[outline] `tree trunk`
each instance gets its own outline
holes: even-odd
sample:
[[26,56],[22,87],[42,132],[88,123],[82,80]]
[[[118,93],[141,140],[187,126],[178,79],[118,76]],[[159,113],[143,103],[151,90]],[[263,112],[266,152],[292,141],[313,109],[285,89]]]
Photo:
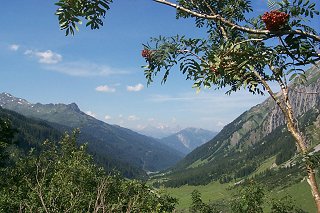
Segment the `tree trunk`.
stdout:
[[[294,138],[297,145],[300,150],[300,152],[303,156],[307,155],[308,151],[308,148],[305,140],[300,132],[298,128],[297,122],[294,117],[293,110],[289,100],[288,92],[288,87],[282,88],[283,96],[283,100],[286,108],[280,107],[283,112],[285,116],[286,121],[288,130]],[[307,176],[307,181],[311,188],[312,195],[314,199],[317,208],[317,212],[320,213],[320,194],[315,175],[315,169],[311,166],[307,160],[305,165],[308,177]]]
[[[272,90],[268,84],[257,71],[253,69],[252,71],[258,78],[264,86],[271,97],[272,97],[283,113],[285,118],[288,130],[295,140],[295,142],[300,151],[303,156],[307,155],[308,151],[308,148],[305,140],[298,128],[297,122],[294,117],[293,109],[289,100],[288,89],[287,84],[280,79],[277,80],[281,88],[282,94],[282,100],[274,94]],[[317,212],[320,213],[320,194],[315,175],[315,169],[306,161],[305,167],[307,172],[307,181],[311,188],[312,195],[316,204]],[[273,71],[272,67],[269,68]]]

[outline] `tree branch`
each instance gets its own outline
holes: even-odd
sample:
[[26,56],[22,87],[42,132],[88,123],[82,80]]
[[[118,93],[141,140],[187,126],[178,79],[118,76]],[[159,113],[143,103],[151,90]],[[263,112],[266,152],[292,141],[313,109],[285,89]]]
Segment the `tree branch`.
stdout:
[[263,78],[256,70],[252,69],[251,71],[253,72],[256,77],[260,80],[262,84],[266,89],[269,94],[279,107],[280,107],[281,111],[285,112],[285,109],[280,100],[278,99],[276,94],[274,93],[269,85]]
[[[41,201],[41,203],[46,213],[50,213],[49,212],[45,204],[42,193],[42,187],[40,183],[38,178],[39,172],[39,165],[37,164],[36,180],[38,186],[38,190],[36,190],[37,193]],[[44,175],[45,177],[45,174]]]
[[300,30],[288,30],[274,31],[264,30],[254,29],[246,27],[241,26],[226,19],[221,16],[221,15],[217,14],[213,14],[211,15],[199,13],[186,8],[174,3],[170,2],[166,0],[152,0],[154,1],[161,4],[167,5],[169,6],[185,12],[196,17],[205,19],[209,20],[220,21],[230,27],[237,30],[251,34],[264,35],[272,37],[277,36],[293,34],[303,35],[313,39],[313,40],[318,41],[320,42],[320,36],[313,34]]
[[179,53],[189,53],[194,56],[201,61],[209,66],[210,64],[205,60],[196,54],[189,50],[185,49],[186,50],[178,50]]

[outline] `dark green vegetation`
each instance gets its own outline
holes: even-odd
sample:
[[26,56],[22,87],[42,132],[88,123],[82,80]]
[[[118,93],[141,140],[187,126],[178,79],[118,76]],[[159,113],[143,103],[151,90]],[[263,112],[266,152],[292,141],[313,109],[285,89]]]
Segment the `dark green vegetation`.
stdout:
[[115,174],[106,175],[105,171],[94,164],[92,159],[86,152],[86,146],[82,145],[79,148],[76,143],[76,131],[71,134],[66,134],[57,142],[46,140],[36,148],[32,148],[26,153],[22,153],[17,150],[13,144],[15,130],[12,127],[7,117],[1,117],[0,122],[1,147],[0,152],[1,157],[6,156],[5,163],[0,165],[0,212],[93,212],[172,212],[176,201],[175,199],[167,195],[163,195],[141,183],[137,181],[128,181]]
[[3,107],[20,113],[27,117],[35,119],[40,119],[45,121],[55,128],[62,132],[75,128],[79,128],[81,132],[80,137],[80,142],[88,142],[88,151],[94,156],[95,160],[109,170],[115,167],[120,170],[128,177],[135,177],[142,176],[146,173],[143,171],[156,171],[167,168],[175,163],[182,158],[182,154],[160,143],[155,139],[141,135],[128,129],[113,125],[110,125],[96,119],[80,111],[77,105],[73,103],[68,105],[60,104],[49,104],[45,105],[39,104],[31,104],[22,99],[16,98],[11,95],[3,92],[0,96],[0,103]]
[[[38,120],[26,117],[20,114],[13,111],[4,109],[0,107],[0,118],[7,118],[17,132],[15,136],[15,143],[18,149],[22,152],[27,152],[32,148],[39,148],[42,142],[48,139],[52,141],[58,141],[64,133],[66,131],[71,133],[72,129],[58,124],[47,122],[42,120]],[[103,167],[107,171],[112,172],[110,171],[116,170],[126,177],[145,178],[145,174],[142,170],[127,163],[116,160],[111,157],[107,155],[94,155],[94,159],[97,164]],[[78,143],[81,144],[86,143],[90,141],[96,141],[91,136],[81,133],[78,137]],[[92,154],[95,154],[94,150],[88,148],[87,151]]]

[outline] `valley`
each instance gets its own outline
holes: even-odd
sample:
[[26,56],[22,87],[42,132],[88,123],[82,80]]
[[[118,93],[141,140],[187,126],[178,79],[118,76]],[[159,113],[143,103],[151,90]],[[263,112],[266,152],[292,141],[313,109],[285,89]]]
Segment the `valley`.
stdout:
[[[266,200],[278,199],[288,194],[296,201],[298,206],[310,212],[315,210],[307,185],[303,169],[301,156],[296,154],[296,148],[291,137],[284,126],[284,120],[271,98],[245,112],[232,122],[224,127],[218,134],[202,129],[188,128],[161,139],[155,139],[115,125],[109,125],[90,116],[81,111],[75,103],[69,104],[33,104],[21,98],[17,98],[7,93],[0,93],[1,117],[6,117],[12,121],[13,127],[19,131],[17,146],[26,151],[31,148],[39,148],[41,143],[47,139],[57,142],[62,136],[64,131],[70,132],[75,128],[79,128],[81,132],[78,138],[78,145],[88,143],[88,151],[99,165],[103,166],[106,171],[117,170],[126,177],[147,180],[148,185],[159,188],[180,201],[176,208],[181,211],[187,210],[192,203],[191,194],[195,189],[201,193],[203,201],[219,206],[227,211],[230,203],[237,193],[238,185],[243,185],[249,180],[254,180],[263,185]],[[295,112],[299,115],[298,119],[300,130],[306,133],[309,145],[315,149],[309,153],[317,155],[320,147],[319,129],[320,125],[320,96],[293,92],[300,89],[293,84],[291,96]],[[305,90],[310,91],[320,91],[320,71],[313,68],[307,71],[309,82]],[[264,208],[268,213],[271,204],[266,201]],[[165,172],[159,173],[159,169]]]
[[2,17],[0,43],[0,213],[81,213],[309,213],[320,212],[320,3],[315,0],[275,0],[261,1],[239,0],[136,0],[65,0],[43,1],[30,0],[26,1],[3,1],[0,10]]

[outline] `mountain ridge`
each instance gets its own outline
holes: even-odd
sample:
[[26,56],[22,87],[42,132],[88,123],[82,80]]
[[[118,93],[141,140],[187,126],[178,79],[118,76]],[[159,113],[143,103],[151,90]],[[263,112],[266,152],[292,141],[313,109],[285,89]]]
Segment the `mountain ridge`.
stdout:
[[[178,186],[186,184],[205,184],[213,180],[230,180],[247,176],[256,170],[266,160],[274,157],[276,165],[279,165],[294,156],[296,152],[296,147],[293,138],[288,132],[285,125],[284,118],[280,110],[273,100],[269,97],[263,102],[253,107],[228,124],[211,140],[207,143],[198,147],[190,153],[173,168],[168,174],[168,180],[166,184],[169,186]],[[304,87],[294,83],[290,85],[290,91],[289,95],[292,102],[294,112],[299,122],[300,131],[304,131],[309,144],[316,145],[320,143],[320,93],[310,94],[301,91],[320,91],[320,72],[319,68],[313,67],[306,71],[308,81]]]
[[189,153],[197,147],[203,144],[213,138],[216,134],[214,132],[200,128],[188,127],[176,133],[166,137],[162,138],[158,141],[169,146],[185,154]]
[[41,103],[32,104],[21,98],[17,98],[8,93],[0,93],[0,105],[4,108],[12,110],[22,114],[27,117],[44,120],[49,122],[67,126],[71,128],[79,128],[84,133],[95,139],[95,143],[88,143],[89,149],[93,150],[95,154],[100,156],[107,155],[111,156],[116,160],[128,163],[141,169],[148,171],[158,171],[170,167],[182,158],[182,154],[160,143],[154,139],[140,134],[126,128],[108,124],[92,117],[81,111],[75,103],[67,104],[39,104]]

